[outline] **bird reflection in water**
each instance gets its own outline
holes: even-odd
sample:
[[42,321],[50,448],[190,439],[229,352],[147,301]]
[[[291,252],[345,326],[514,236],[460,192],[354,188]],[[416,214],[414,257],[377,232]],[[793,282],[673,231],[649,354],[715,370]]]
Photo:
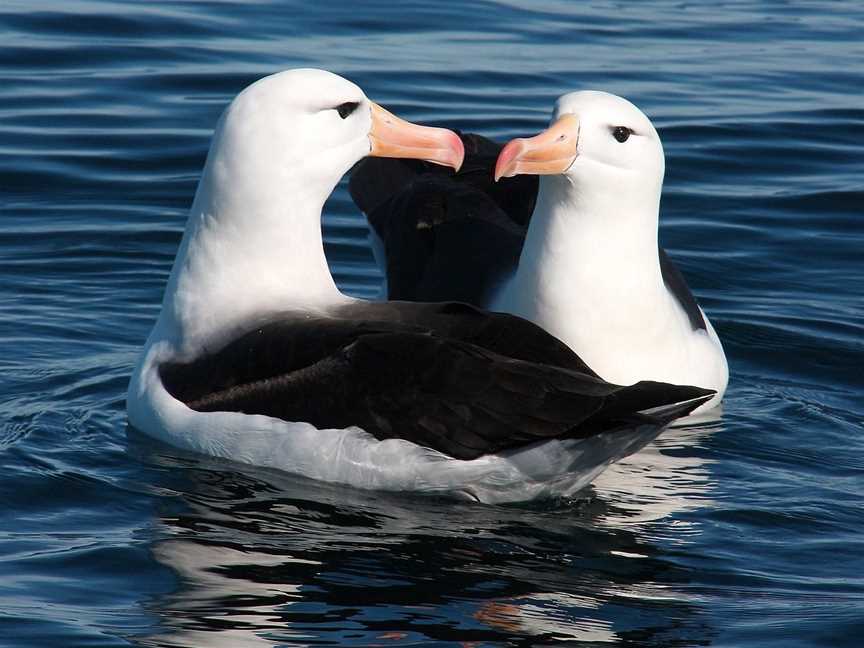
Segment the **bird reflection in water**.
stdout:
[[138,450],[150,465],[171,466],[169,487],[180,497],[179,509],[156,520],[158,540],[150,547],[155,560],[172,570],[179,584],[176,591],[153,600],[148,607],[159,618],[159,631],[136,640],[141,646],[267,646],[312,643],[397,646],[432,640],[473,647],[501,641],[525,646],[565,639],[589,643],[649,646],[704,643],[714,634],[696,598],[687,592],[688,572],[667,551],[699,531],[685,513],[710,504],[710,466],[700,458],[699,448],[719,426],[717,419],[668,431],[644,451],[615,467],[571,502],[539,502],[516,506],[486,506],[418,496],[358,491],[287,475],[189,455],[144,440]]

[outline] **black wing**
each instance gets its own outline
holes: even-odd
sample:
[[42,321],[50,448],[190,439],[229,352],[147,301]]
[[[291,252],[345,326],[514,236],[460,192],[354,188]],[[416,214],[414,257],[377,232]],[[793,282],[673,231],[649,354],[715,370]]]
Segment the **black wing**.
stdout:
[[[539,188],[538,177],[524,175],[493,181],[493,170],[502,145],[474,134],[461,134],[467,156],[461,170],[455,174],[442,167],[418,161],[375,158],[367,158],[357,165],[352,173],[349,187],[354,202],[364,213],[384,246],[387,260],[388,298],[418,301],[458,300],[484,307],[499,284],[513,273],[517,265]],[[685,311],[694,330],[707,328],[699,307],[683,276],[660,246],[660,266],[664,283]]]
[[[570,361],[570,368],[505,356],[494,349],[504,350],[510,328],[521,319],[490,314],[486,323],[480,311],[459,314],[464,305],[445,305],[405,304],[375,306],[362,303],[321,316],[290,314],[246,334],[219,351],[188,363],[167,363],[159,369],[167,391],[197,411],[235,411],[273,416],[289,421],[307,421],[319,428],[359,426],[379,439],[402,438],[464,460],[553,437],[593,435],[629,423],[650,423],[660,426],[692,410],[714,394],[708,390],[646,382],[624,388],[610,384],[590,373],[579,370],[581,360]],[[551,358],[560,353],[561,343],[527,322],[521,333],[533,337],[516,353],[527,355],[539,350],[540,355]],[[658,407],[662,409],[647,416],[640,411]],[[361,312],[374,319],[354,319]],[[542,337],[551,339],[546,349]]]

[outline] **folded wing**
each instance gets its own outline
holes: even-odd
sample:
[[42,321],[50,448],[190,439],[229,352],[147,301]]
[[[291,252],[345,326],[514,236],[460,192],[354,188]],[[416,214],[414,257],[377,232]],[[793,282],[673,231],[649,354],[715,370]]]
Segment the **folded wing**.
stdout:
[[[590,436],[628,424],[646,423],[661,426],[695,408],[714,393],[708,390],[648,382],[626,387],[610,384],[582,369],[578,358],[567,367],[502,354],[517,334],[525,338],[515,355],[544,357],[553,360],[563,353],[560,343],[537,327],[517,318],[465,311],[465,306],[410,304],[382,304],[380,313],[367,302],[324,316],[312,317],[287,314],[242,336],[218,351],[188,363],[171,363],[160,367],[164,385],[176,397],[197,411],[230,411],[266,415],[289,421],[306,421],[320,428],[360,427],[379,439],[402,438],[460,459],[470,459],[551,438]],[[388,319],[355,319],[361,313]],[[644,410],[662,408],[647,415]]]

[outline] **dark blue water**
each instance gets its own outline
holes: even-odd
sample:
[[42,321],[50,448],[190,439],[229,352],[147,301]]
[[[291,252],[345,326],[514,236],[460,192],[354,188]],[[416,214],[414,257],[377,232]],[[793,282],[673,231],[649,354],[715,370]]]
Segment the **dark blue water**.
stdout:
[[[849,2],[616,3],[526,2],[245,2],[139,2],[5,0],[0,7],[0,644],[4,646],[546,645],[565,640],[580,646],[861,646],[864,634],[864,59],[864,4]],[[655,121],[665,144],[668,168],[661,236],[716,325],[730,358],[732,381],[720,422],[667,435],[628,462],[617,465],[574,501],[500,507],[461,504],[414,496],[360,492],[264,470],[189,456],[128,431],[123,398],[132,365],[154,319],[216,118],[232,95],[261,75],[296,66],[326,67],[358,82],[370,96],[408,118],[507,138],[540,130],[557,95],[574,89],[599,88],[629,97]],[[349,294],[372,296],[380,280],[365,241],[365,227],[342,185],[324,217],[327,249],[337,281]]]

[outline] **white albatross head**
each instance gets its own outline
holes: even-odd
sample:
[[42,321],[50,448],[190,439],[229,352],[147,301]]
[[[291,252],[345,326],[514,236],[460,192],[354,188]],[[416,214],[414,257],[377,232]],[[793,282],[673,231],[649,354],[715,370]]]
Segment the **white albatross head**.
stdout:
[[398,118],[368,99],[357,85],[333,73],[316,69],[293,69],[262,78],[239,93],[223,114],[216,129],[207,163],[216,176],[207,189],[231,193],[242,199],[247,210],[251,204],[274,201],[273,192],[291,192],[295,200],[305,195],[326,197],[352,165],[367,156],[416,158],[458,169],[464,156],[462,141],[450,130],[415,125]]
[[326,261],[321,234],[321,213],[327,197],[350,167],[366,156],[415,158],[459,169],[464,155],[463,143],[453,131],[416,125],[399,119],[368,99],[357,85],[332,73],[314,69],[296,69],[273,74],[246,87],[230,104],[219,119],[164,298],[161,332],[185,349],[223,338],[233,330],[273,311],[338,298],[339,294]]
[[580,91],[563,95],[556,103],[550,127],[534,137],[512,139],[500,152],[495,169],[495,179],[523,174],[553,175],[568,179],[576,193],[590,193],[598,191],[614,192],[619,200],[632,194],[640,200],[656,195],[658,201],[665,168],[663,148],[656,130],[649,119],[634,105],[621,97],[600,91]]

